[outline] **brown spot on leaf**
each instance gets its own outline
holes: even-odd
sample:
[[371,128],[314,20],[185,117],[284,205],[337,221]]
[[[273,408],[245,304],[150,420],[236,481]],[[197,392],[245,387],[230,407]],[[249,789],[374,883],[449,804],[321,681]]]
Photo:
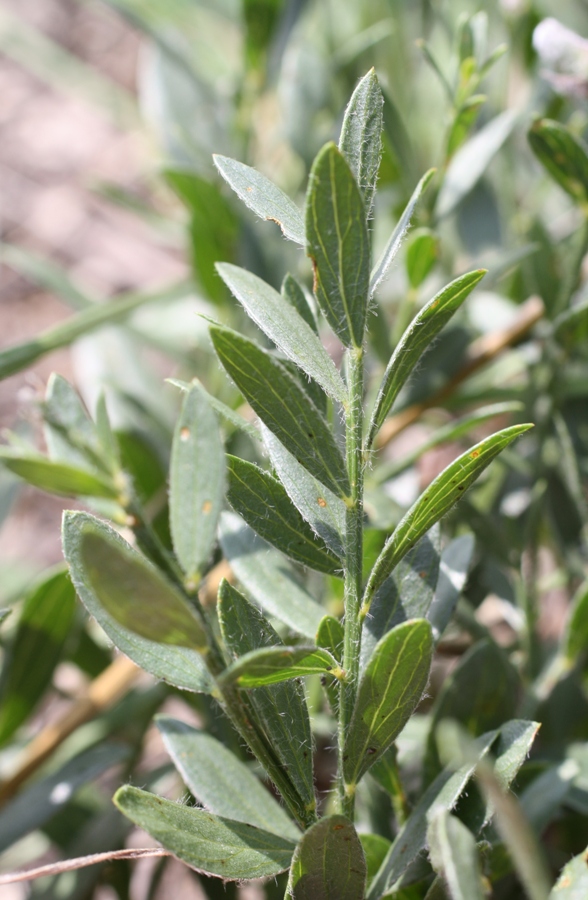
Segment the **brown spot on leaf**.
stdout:
[[479,457],[480,453],[480,451],[479,450],[475,450],[471,452],[470,456],[471,458],[475,458]]
[[255,189],[251,186],[248,186],[246,189],[247,192],[251,192]]
[[327,506],[327,502],[321,497],[319,497],[317,501],[318,505],[322,508],[324,508]]
[[333,825],[333,831],[336,831],[344,829],[346,826],[343,824],[335,824],[337,825]]
[[189,439],[190,435],[190,429],[186,426],[185,426],[181,428],[180,433],[180,438],[182,441],[186,441]]
[[318,287],[318,268],[317,263],[315,258],[311,256],[310,258],[312,266],[313,272],[313,293],[316,294]]

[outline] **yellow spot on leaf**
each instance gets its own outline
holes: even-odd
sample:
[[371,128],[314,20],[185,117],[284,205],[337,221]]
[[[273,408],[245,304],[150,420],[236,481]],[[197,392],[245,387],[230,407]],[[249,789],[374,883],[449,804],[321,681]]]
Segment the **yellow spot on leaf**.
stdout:
[[206,515],[210,513],[212,509],[212,505],[211,501],[207,500],[203,503],[202,510],[202,514]]
[[182,441],[186,441],[189,439],[190,435],[190,430],[188,427],[184,426],[180,431],[180,438]]
[[324,508],[328,505],[327,504],[323,497],[319,497],[317,501],[319,506],[322,508]]

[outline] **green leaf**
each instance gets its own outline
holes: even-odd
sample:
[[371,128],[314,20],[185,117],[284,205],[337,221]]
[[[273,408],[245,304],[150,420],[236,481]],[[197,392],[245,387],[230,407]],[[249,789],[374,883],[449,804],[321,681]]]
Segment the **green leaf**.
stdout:
[[[439,809],[452,809],[467,785],[477,764],[477,759],[475,763],[469,761],[456,771],[447,768],[441,773],[423,794],[407,820],[398,833],[380,869],[371,885],[367,894],[367,900],[378,900],[389,891],[425,847],[428,819]],[[482,758],[488,751],[497,737],[497,732],[493,731],[475,741],[478,759]]]
[[383,108],[384,99],[373,67],[360,81],[355,89],[345,112],[339,144],[339,149],[346,159],[361,191],[367,216],[371,213],[382,151]]
[[42,407],[43,413],[44,435],[50,459],[55,462],[62,462],[78,468],[94,470],[104,468],[100,456],[100,448],[96,428],[75,389],[60,375],[52,373],[48,381],[46,395]]
[[338,672],[340,677],[344,674],[333,655],[326,650],[311,646],[297,645],[289,646],[270,647],[250,652],[241,657],[227,669],[223,673],[220,679],[221,684],[234,684],[240,688],[247,689],[274,684],[308,675]]
[[299,836],[299,830],[271,794],[252,773],[249,768],[219,741],[213,737],[182,722],[166,716],[158,716],[156,722],[167,750],[184,781],[194,796],[213,814],[253,825],[273,833],[297,840]]
[[341,575],[341,562],[315,533],[291,502],[283,485],[269,474],[253,464],[229,455],[227,459],[228,471],[228,484],[227,499],[235,510],[259,536],[296,561],[313,569],[333,575]]
[[257,429],[243,418],[240,414],[208,392],[197,378],[193,379],[191,383],[186,382],[180,379],[168,378],[167,382],[185,393],[189,392],[193,385],[197,385],[200,391],[206,398],[209,404],[224,420],[228,422],[236,428],[248,435],[256,442],[260,436]]
[[288,868],[295,845],[292,841],[251,825],[214,815],[208,811],[180,806],[176,803],[127,785],[119,789],[114,797],[114,802],[124,815],[155,838],[162,846],[188,865],[197,870],[229,880],[251,879],[276,875]]
[[350,726],[345,739],[344,752],[344,775],[347,786],[355,785],[372,764],[381,757],[400,732],[419,702],[428,681],[433,649],[431,628],[427,620],[417,619],[402,624],[393,629],[377,644],[360,680]]
[[11,615],[12,611],[12,609],[8,608],[3,608],[5,609],[0,609],[0,625],[2,625],[7,618]]
[[[303,685],[295,680],[254,689],[247,696],[260,721],[268,743],[272,748],[281,767],[287,774],[306,810],[313,810],[316,803],[313,784],[312,743],[308,710]],[[262,613],[226,582],[222,582],[219,591],[219,617],[224,640],[234,657],[239,658],[254,651],[274,647],[283,647],[282,641]]]
[[431,862],[436,872],[441,875],[452,900],[485,900],[486,893],[483,887],[480,865],[475,839],[469,829],[446,810],[441,810],[432,817],[427,834]]
[[439,257],[439,242],[434,232],[426,228],[420,228],[412,234],[406,252],[406,268],[410,284],[413,289],[417,289],[424,281],[436,263]]
[[577,201],[583,204],[588,203],[588,151],[584,143],[572,134],[570,130],[560,123],[549,119],[539,119],[533,125],[528,133],[529,143],[536,156],[552,177],[565,191]]
[[428,614],[438,579],[440,560],[440,528],[434,527],[429,534],[424,535],[407,554],[377,592],[363,627],[360,660],[360,671],[364,670],[378,642],[386,634],[394,627],[412,618],[429,618]]
[[225,474],[224,450],[219,431],[217,418],[204,393],[198,385],[194,385],[184,398],[180,415],[175,430],[172,447],[170,473],[170,523],[175,553],[189,582],[197,584],[210,557],[215,542],[217,526],[224,496]]
[[448,625],[458,600],[465,585],[473,554],[475,543],[473,535],[467,534],[459,537],[450,542],[441,555],[438,577],[434,595],[428,611],[426,617],[431,623],[435,640],[438,641]]
[[485,270],[478,270],[466,274],[456,279],[444,288],[419,312],[403,335],[389,362],[384,375],[371,418],[367,441],[368,449],[372,446],[376,435],[389,413],[400,391],[412,373],[422,356],[430,347],[437,335],[460,307],[485,274]]
[[549,900],[584,900],[588,894],[588,848],[580,854],[574,857],[566,864],[562,870],[559,878],[549,895]]
[[291,360],[322,387],[327,394],[337,401],[344,402],[347,396],[345,386],[333,362],[310,325],[304,320],[295,307],[263,280],[243,269],[227,263],[217,265],[218,271],[226,285],[243,306],[249,316],[287,358]]
[[[316,637],[316,644],[328,651],[338,661],[343,660],[344,646],[344,629],[342,624],[337,618],[326,614],[320,622]],[[324,675],[323,682],[331,709],[334,715],[338,715],[339,701],[339,680],[331,675]]]
[[487,100],[485,95],[477,94],[468,98],[457,113],[451,127],[447,141],[446,150],[446,160],[449,160],[464,142],[474,125],[477,119],[481,108]]
[[364,204],[355,179],[344,157],[333,143],[328,143],[319,153],[312,166],[306,204],[306,251],[312,262],[314,273],[314,292],[319,306],[331,327],[346,347],[362,347],[367,311],[369,279],[369,241]]
[[17,448],[0,447],[0,464],[30,484],[46,492],[66,496],[86,496],[117,499],[120,491],[111,480],[98,474],[64,463],[52,461],[34,453],[24,453]]
[[391,235],[385,248],[371,273],[369,291],[371,297],[384,279],[400,248],[403,239],[409,227],[416,206],[435,173],[436,169],[430,169],[420,180]]
[[428,741],[425,769],[430,781],[435,776],[440,768],[435,738],[436,729],[439,722],[449,718],[463,724],[474,737],[499,726],[513,716],[517,705],[520,685],[518,676],[504,651],[491,641],[480,641],[468,650],[450,676],[445,679],[434,706]]
[[297,311],[311,329],[318,335],[318,328],[314,313],[307,299],[305,292],[297,280],[289,273],[284,278],[281,288],[281,295]]
[[320,483],[300,464],[275,436],[262,424],[261,429],[264,442],[273,468],[295,506],[312,529],[339,559],[344,555],[343,540],[346,524],[346,507],[343,501]]
[[53,264],[50,260],[32,253],[24,248],[11,244],[0,244],[0,257],[3,262],[30,281],[57,296],[74,309],[80,310],[92,306],[93,300],[76,285],[61,266]]
[[279,552],[272,549],[249,528],[238,516],[224,512],[221,516],[219,535],[222,549],[236,576],[250,596],[270,615],[275,617],[297,632],[313,640],[325,612],[300,583],[294,570]]
[[226,291],[217,276],[215,265],[219,259],[230,259],[234,256],[239,230],[237,219],[218,185],[210,182],[191,170],[171,169],[164,172],[164,176],[173,189],[187,206],[190,212],[189,234],[193,269],[204,291],[214,302],[220,304],[226,301]]
[[378,834],[370,834],[363,833],[359,835],[366,860],[367,872],[367,879],[368,887],[373,878],[380,868],[389,850],[391,843],[388,839]]
[[366,882],[367,870],[363,849],[352,822],[344,816],[334,815],[322,819],[305,832],[296,848],[292,861],[286,896],[297,900],[363,900]]
[[199,653],[187,646],[166,644],[166,639],[190,641],[201,647],[204,637],[202,627],[186,603],[155,567],[126,543],[113,529],[86,513],[69,511],[63,518],[63,549],[77,593],[89,612],[98,622],[115,645],[138,665],[158,678],[183,689],[200,692],[212,692],[213,682]]
[[3,379],[29,366],[49,352],[71,344],[80,337],[105,325],[118,323],[125,320],[134,310],[148,303],[181,298],[189,294],[190,286],[186,283],[182,283],[153,294],[129,294],[120,296],[108,302],[94,304],[66,321],[43,332],[32,340],[7,348],[0,352],[0,379]]
[[574,663],[581,654],[585,653],[588,643],[588,582],[584,582],[578,589],[575,594],[568,612],[564,634],[561,641],[563,654],[570,665]]
[[27,718],[50,685],[55,667],[62,656],[64,645],[69,634],[76,608],[75,592],[67,573],[61,569],[44,576],[25,599],[14,637],[8,648],[4,659],[0,681],[0,744],[4,743]]
[[247,207],[264,219],[275,222],[281,229],[285,237],[304,246],[304,223],[301,213],[289,197],[267,178],[253,168],[227,157],[214,155],[213,159],[218,171]]
[[420,537],[452,507],[457,503],[467,489],[498,454],[516,438],[529,429],[533,425],[523,424],[503,429],[480,442],[460,456],[437,477],[407,512],[385,545],[371,573],[365,594],[362,610],[363,615],[367,613],[373,594]]
[[72,796],[80,787],[97,778],[110,768],[129,759],[130,748],[121,743],[103,742],[84,751],[47,776],[35,781],[32,785],[21,790],[15,799],[3,806],[0,816],[0,853],[34,829],[40,828],[71,800]]
[[507,110],[494,118],[483,127],[456,152],[450,162],[437,198],[435,210],[438,220],[451,213],[474,187],[485,172],[493,158],[510,135],[520,114],[513,110]]
[[291,376],[283,365],[262,348],[233,331],[212,325],[210,331],[214,346],[222,364],[241,392],[264,423],[304,467],[323,484],[342,497],[348,495],[350,489],[344,462],[327,423],[305,392]]

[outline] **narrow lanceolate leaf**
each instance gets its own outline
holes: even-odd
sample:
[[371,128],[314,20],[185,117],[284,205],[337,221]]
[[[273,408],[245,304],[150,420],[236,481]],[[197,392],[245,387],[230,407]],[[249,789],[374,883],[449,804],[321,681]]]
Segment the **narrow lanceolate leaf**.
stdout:
[[400,830],[367,893],[367,900],[379,900],[398,880],[425,847],[428,821],[439,809],[452,809],[466,787],[476,767],[477,761],[487,754],[497,736],[497,732],[493,731],[475,741],[478,759],[474,762],[469,761],[456,771],[445,769],[427,789],[403,826]]
[[433,342],[436,336],[452,317],[485,274],[485,270],[478,270],[466,274],[453,281],[441,291],[419,312],[403,335],[387,366],[372,414],[366,447],[371,447],[378,431],[389,413],[398,394],[423,355]]
[[338,558],[342,558],[344,553],[343,545],[346,523],[346,507],[343,501],[324,486],[307,471],[282,444],[269,429],[262,425],[262,436],[273,468],[286,490],[292,502],[317,536],[323,541]]
[[189,581],[197,583],[211,554],[216,537],[217,524],[223,500],[225,475],[224,452],[216,415],[199,385],[193,385],[185,397],[175,431],[172,447],[170,474],[170,524],[175,553]]
[[77,593],[89,612],[98,622],[115,645],[138,665],[158,678],[184,689],[202,692],[212,692],[213,682],[198,651],[192,648],[205,646],[202,626],[185,602],[154,566],[132,548],[111,528],[89,514],[69,511],[63,518],[63,549]]
[[78,468],[87,469],[89,465],[94,470],[99,462],[99,443],[96,429],[74,388],[61,376],[54,373],[50,376],[43,406],[44,434],[51,460],[68,464]]
[[314,313],[300,284],[289,272],[283,279],[280,293],[285,300],[295,309],[314,332],[318,335],[318,328]]
[[[302,684],[295,680],[254,689],[248,696],[266,737],[267,742],[272,748],[280,767],[287,775],[306,811],[313,810],[316,803],[314,792],[312,758],[312,741],[309,716],[304,690]],[[236,659],[254,651],[274,647],[283,647],[281,639],[261,612],[226,582],[220,586],[218,611],[223,637],[227,646]]]
[[474,187],[483,175],[493,159],[513,130],[519,116],[515,110],[507,110],[491,120],[472,137],[462,145],[452,158],[447,169],[444,180],[438,195],[435,212],[439,219],[450,214]]
[[410,225],[416,206],[435,173],[436,169],[430,169],[419,181],[407,205],[391,235],[382,254],[371,272],[369,292],[371,296],[385,278],[400,248],[403,239]]
[[384,99],[373,67],[359,82],[346,109],[339,144],[339,148],[345,157],[362,193],[366,213],[369,218],[372,207],[382,150],[383,107]]
[[293,841],[248,824],[217,816],[205,810],[183,807],[176,803],[127,785],[119,789],[113,800],[124,815],[155,838],[165,849],[196,870],[230,880],[251,879],[276,875],[288,868],[295,846]]
[[344,402],[347,393],[342,380],[332,360],[324,348],[315,332],[291,303],[264,281],[252,273],[228,263],[219,263],[217,269],[223,280],[251,318],[285,356],[291,360],[313,379],[336,401]]
[[292,503],[283,485],[269,474],[253,464],[229,455],[227,459],[228,471],[228,487],[227,498],[230,504],[259,535],[294,560],[315,570],[334,575],[341,574],[341,562],[314,532]]
[[213,737],[180,721],[164,716],[158,716],[156,722],[166,748],[185,783],[196,798],[208,810],[216,815],[247,823],[296,841],[299,837],[299,830],[280,805],[247,766],[219,741]]
[[275,222],[281,229],[285,237],[301,245],[304,245],[304,221],[300,211],[289,197],[267,178],[253,168],[230,158],[214,154],[213,159],[218,171],[247,207],[264,219]]
[[209,393],[199,381],[195,379],[190,383],[174,378],[167,378],[167,382],[187,394],[191,390],[193,385],[197,385],[201,392],[206,398],[209,404],[222,419],[229,423],[235,428],[249,435],[254,441],[260,437],[255,426],[246,421],[239,413]]
[[418,539],[436,522],[457,503],[467,489],[498,454],[516,438],[532,427],[529,423],[510,427],[498,432],[482,441],[464,453],[445,469],[429,486],[424,493],[410,508],[386,543],[370,575],[362,608],[362,615],[367,613],[374,593]]
[[308,396],[280,362],[259,346],[231,330],[212,325],[210,332],[216,351],[223,366],[259,417],[293,455],[313,476],[339,496],[347,496],[350,490],[345,464],[327,423]]
[[0,744],[4,743],[31,713],[51,682],[54,670],[62,654],[65,642],[70,631],[76,607],[75,592],[66,571],[62,568],[44,577],[25,599],[14,638],[6,649],[0,681]]
[[376,593],[369,614],[364,623],[362,634],[360,662],[360,671],[364,670],[378,642],[393,628],[409,619],[420,618],[427,618],[437,582],[440,562],[440,527],[434,527],[428,534],[424,535],[408,553]]
[[466,826],[446,810],[440,810],[432,819],[429,826],[427,836],[431,861],[434,869],[443,879],[451,900],[485,900],[486,893],[483,888],[482,878],[475,838]]
[[25,453],[15,448],[1,447],[0,452],[0,464],[30,484],[44,491],[64,496],[85,496],[116,499],[119,495],[119,490],[109,478],[65,463],[55,462],[33,453]]
[[251,652],[241,657],[224,672],[220,678],[221,684],[234,684],[241,688],[247,689],[279,683],[303,676],[315,674],[322,675],[326,673],[337,674],[341,677],[344,673],[331,653],[321,648],[300,645],[291,647],[269,647]]
[[428,681],[433,648],[431,627],[424,619],[415,619],[398,626],[388,633],[377,645],[359,683],[356,701],[344,747],[344,775],[347,785],[355,785],[372,764],[380,758],[400,732],[419,702]]
[[435,640],[439,640],[448,624],[466,582],[473,554],[475,543],[473,535],[467,534],[459,537],[450,542],[441,555],[438,578],[433,599],[428,610],[426,617],[431,623]]
[[364,204],[360,191],[347,162],[334,144],[329,143],[319,152],[311,170],[306,207],[306,251],[312,262],[314,271],[314,292],[319,306],[331,327],[346,347],[362,347],[367,310],[369,279],[369,241]]
[[222,549],[236,576],[251,598],[270,615],[278,619],[295,631],[313,640],[315,636],[324,611],[300,583],[293,568],[284,557],[256,535],[238,516],[226,512],[221,515],[219,535]]
[[366,862],[360,840],[351,821],[342,815],[333,815],[322,819],[305,832],[296,848],[292,861],[286,896],[295,900],[363,900],[367,876]]
[[540,119],[534,123],[528,134],[529,142],[534,153],[555,181],[571,196],[582,203],[588,202],[588,148],[563,125],[555,121],[547,119]]
[[580,854],[574,857],[566,864],[562,870],[559,878],[549,895],[549,900],[584,900],[588,895],[588,848]]

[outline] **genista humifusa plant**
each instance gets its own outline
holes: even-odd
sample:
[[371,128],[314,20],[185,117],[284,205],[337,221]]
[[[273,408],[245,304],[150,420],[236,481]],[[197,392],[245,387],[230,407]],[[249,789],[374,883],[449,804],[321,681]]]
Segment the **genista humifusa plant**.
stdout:
[[[304,212],[259,172],[226,156],[214,158],[220,175],[255,214],[278,223],[285,237],[299,246],[312,265],[313,296],[290,274],[279,290],[248,271],[226,262],[217,266],[220,277],[263,336],[255,340],[222,324],[210,324],[210,337],[221,365],[257,418],[255,427],[206,392],[198,381],[187,385],[172,445],[169,492],[171,547],[151,524],[124,470],[103,403],[93,424],[67,383],[57,377],[50,386],[45,412],[47,443],[62,450],[60,464],[12,457],[42,487],[45,464],[63,479],[63,491],[97,498],[97,511],[116,503],[118,521],[134,532],[134,543],[90,512],[65,513],[62,544],[74,587],[87,609],[119,649],[150,674],[182,691],[207,694],[240,736],[232,748],[207,731],[164,716],[157,723],[169,754],[198,805],[182,805],[132,785],[123,786],[114,797],[120,811],[195,870],[230,882],[289,875],[270,888],[296,900],[374,900],[386,896],[483,898],[486,892],[478,846],[491,850],[500,843],[491,820],[513,796],[505,793],[527,756],[537,730],[535,722],[512,719],[471,739],[444,722],[425,749],[423,793],[410,810],[399,781],[396,741],[426,694],[434,650],[454,611],[471,556],[471,540],[464,534],[441,551],[438,523],[500,452],[531,426],[523,423],[500,430],[471,447],[438,475],[376,547],[365,540],[364,477],[377,453],[377,438],[400,393],[438,335],[484,277],[483,269],[465,273],[438,292],[414,317],[397,342],[376,392],[366,398],[366,328],[379,326],[371,311],[375,292],[387,274],[433,172],[422,177],[379,259],[373,260],[371,224],[381,152],[383,97],[373,70],[360,81],[345,112],[339,144],[326,143],[312,164]],[[227,420],[263,448],[266,468],[224,450],[221,425]],[[332,778],[314,769],[313,729],[336,746]],[[380,826],[366,799],[376,784],[395,814],[395,829]],[[215,604],[201,602],[201,587],[211,580],[222,555],[228,564]],[[494,644],[483,657],[497,681],[511,678],[503,653]],[[342,347],[340,367],[321,343],[329,331]],[[527,873],[513,850],[524,883],[542,883],[543,872]],[[323,601],[329,596],[342,596],[343,615]],[[415,895],[401,892],[416,883],[425,887]],[[467,787],[475,771],[481,788]],[[315,700],[322,681],[326,703]],[[79,461],[92,458],[93,473]]]
[[[392,264],[413,212],[433,173],[428,173],[418,185],[381,257],[373,263],[370,228],[382,142],[383,97],[373,71],[360,82],[347,108],[338,146],[329,142],[319,151],[310,173],[305,212],[257,171],[230,158],[215,157],[218,171],[253,212],[276,223],[312,262],[314,304],[290,274],[279,291],[250,272],[231,264],[218,264],[218,274],[267,340],[263,344],[230,328],[214,323],[209,332],[221,365],[256,415],[271,469],[224,452],[218,418],[225,414],[197,382],[187,388],[172,447],[169,514],[174,555],[169,554],[152,531],[138,531],[134,547],[107,524],[85,512],[65,513],[62,540],[74,587],[88,609],[123,653],[155,676],[181,689],[210,694],[259,763],[270,791],[242,760],[212,736],[168,718],[158,719],[167,749],[200,807],[182,806],[130,785],[118,790],[114,802],[125,815],[196,870],[231,881],[275,876],[289,869],[286,896],[297,899],[370,900],[384,896],[409,870],[428,842],[433,868],[441,874],[446,871],[445,842],[470,865],[476,886],[476,835],[491,815],[490,807],[472,816],[471,828],[449,813],[463,791],[479,759],[491,751],[510,762],[508,782],[524,759],[536,729],[532,723],[511,723],[484,735],[466,749],[462,769],[440,770],[392,842],[355,832],[356,796],[366,772],[381,781],[394,779],[395,741],[422,700],[430,676],[433,649],[453,609],[455,591],[442,596],[427,584],[439,567],[437,523],[503,449],[531,426],[515,425],[491,435],[464,453],[436,478],[402,518],[366,571],[364,556],[364,472],[369,466],[379,430],[425,351],[483,277],[484,271],[467,272],[442,290],[415,316],[394,350],[373,403],[367,404],[364,389],[366,326],[372,297]],[[318,806],[313,768],[313,740],[303,676],[320,676],[336,719],[337,767],[331,793]],[[222,580],[215,609],[201,605],[198,592],[212,562],[217,536],[235,581]],[[305,583],[296,574],[296,564],[342,582],[344,616],[334,617],[320,603],[320,579]],[[118,474],[114,451],[110,471],[103,474],[103,495],[116,497],[131,517],[141,517]],[[344,348],[338,368],[320,340],[328,327]],[[108,424],[79,438],[108,445]],[[411,583],[410,572],[420,567],[421,585]],[[479,873],[477,885],[469,896],[482,896]]]

